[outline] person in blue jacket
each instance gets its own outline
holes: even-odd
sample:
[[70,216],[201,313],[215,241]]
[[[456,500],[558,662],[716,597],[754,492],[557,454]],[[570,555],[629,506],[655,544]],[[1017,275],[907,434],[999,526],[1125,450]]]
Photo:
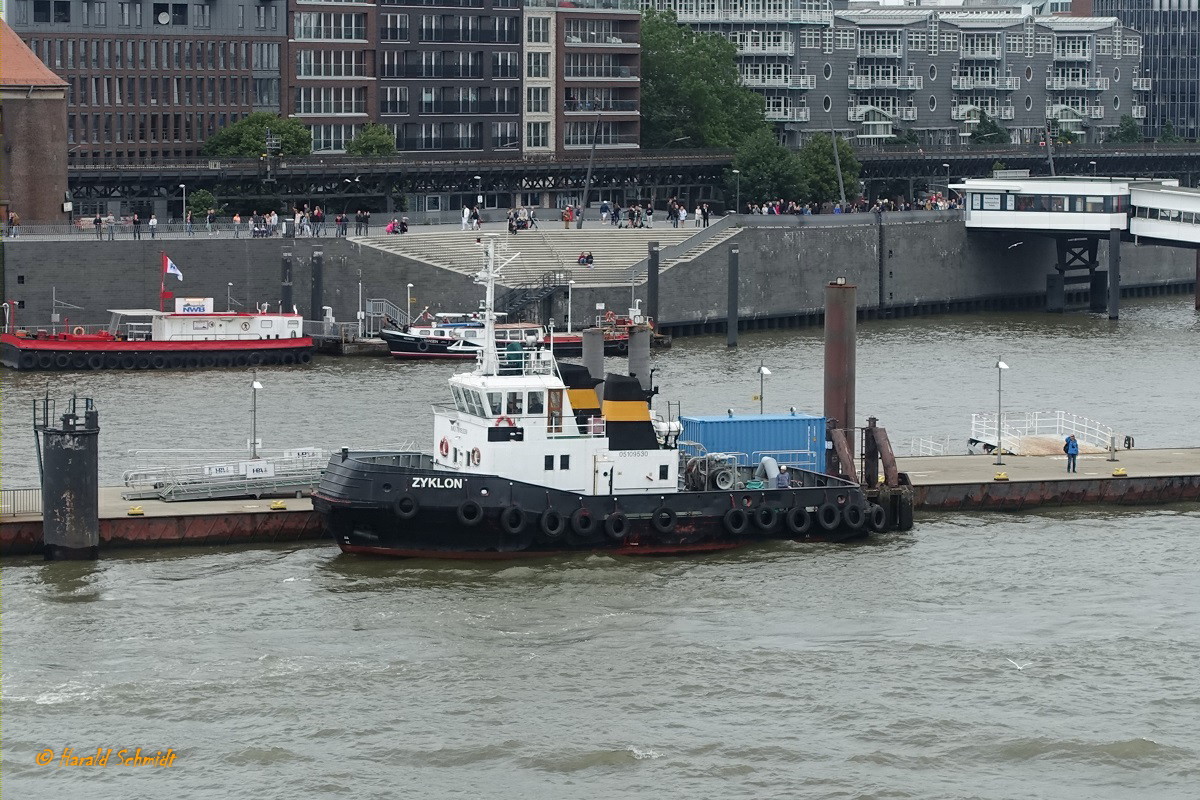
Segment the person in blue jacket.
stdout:
[[1067,455],[1067,473],[1077,473],[1076,463],[1079,450],[1078,443],[1074,435],[1069,435],[1066,440],[1064,446],[1064,451]]
[[790,488],[790,483],[788,468],[786,465],[781,465],[780,470],[776,478],[776,488]]

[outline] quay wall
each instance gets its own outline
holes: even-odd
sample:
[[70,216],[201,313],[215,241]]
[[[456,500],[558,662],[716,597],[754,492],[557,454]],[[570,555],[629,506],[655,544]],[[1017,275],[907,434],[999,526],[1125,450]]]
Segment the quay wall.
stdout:
[[[1054,270],[1054,241],[1033,235],[968,232],[957,219],[907,217],[896,214],[878,226],[864,214],[840,224],[823,218],[816,224],[749,227],[709,251],[661,272],[659,325],[676,334],[723,330],[729,246],[739,246],[741,325],[745,328],[819,323],[825,283],[840,276],[857,285],[859,305],[866,316],[910,315],[991,308],[1042,308],[1047,273]],[[280,296],[280,264],[283,250],[292,250],[293,303],[310,319],[320,315],[309,308],[312,254],[316,246],[323,250],[325,301],[339,321],[353,321],[358,307],[360,280],[363,298],[383,297],[404,308],[407,283],[413,283],[412,310],[459,311],[477,308],[481,289],[467,276],[359,245],[352,239],[212,239],[199,231],[195,238],[160,240],[5,240],[0,266],[5,300],[24,302],[15,312],[17,323],[47,324],[55,290],[59,300],[84,308],[61,312],[74,324],[106,323],[109,308],[157,308],[163,250],[183,271],[183,282],[169,276],[166,289],[190,297],[213,296],[218,309],[225,309],[227,289],[243,310],[265,301],[276,307]],[[1126,294],[1192,290],[1195,280],[1195,256],[1190,250],[1125,243],[1122,247],[1122,285]],[[598,302],[618,311],[629,305],[629,285],[574,290],[574,321],[590,319]],[[566,291],[552,297],[545,308],[561,323],[566,315]],[[1107,249],[1102,242],[1098,259],[1104,269]],[[645,299],[644,283],[634,292]]]

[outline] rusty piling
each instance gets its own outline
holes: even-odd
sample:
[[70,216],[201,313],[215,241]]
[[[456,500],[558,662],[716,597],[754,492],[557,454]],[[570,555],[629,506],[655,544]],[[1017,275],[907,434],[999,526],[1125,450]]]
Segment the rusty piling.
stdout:
[[54,403],[48,397],[35,402],[34,424],[39,443],[39,463],[42,474],[43,522],[43,553],[45,560],[95,560],[99,553],[98,414],[91,399],[72,397],[65,413],[58,417],[54,410]]
[[829,420],[836,420],[837,429],[843,431],[848,444],[851,463],[834,465],[839,472],[853,476],[856,472],[853,462],[854,443],[856,350],[856,286],[847,282],[845,278],[838,278],[826,285],[825,297],[824,414]]

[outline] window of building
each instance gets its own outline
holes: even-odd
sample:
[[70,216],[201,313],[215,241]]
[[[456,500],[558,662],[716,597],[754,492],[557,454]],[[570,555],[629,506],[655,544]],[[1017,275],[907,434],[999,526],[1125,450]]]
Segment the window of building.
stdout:
[[408,113],[408,87],[393,87],[389,86],[382,88],[380,95],[380,114],[403,114]]
[[928,47],[927,33],[924,31],[911,30],[907,32],[908,44],[909,51],[926,51]]
[[526,124],[526,146],[533,148],[544,148],[549,146],[549,123],[545,122],[532,122]]
[[1053,36],[1047,35],[1037,35],[1035,38],[1035,51],[1040,54],[1052,53],[1053,48]]
[[192,8],[192,23],[195,27],[206,28],[210,28],[210,8],[208,4],[195,4]]
[[832,101],[830,96],[826,95],[823,99],[823,110],[827,112],[831,111],[832,105]]
[[1120,107],[1121,100],[1119,96],[1113,96],[1113,109],[1119,109]]
[[937,101],[936,96],[930,95],[929,99],[929,103],[928,103],[930,111],[936,110],[937,105]]
[[1025,70],[1025,79],[1027,82],[1032,80],[1033,76],[1033,70],[1031,66],[1027,66]]
[[549,17],[527,17],[526,41],[530,43],[549,43]]
[[515,122],[492,122],[490,131],[491,135],[492,146],[496,148],[504,148],[513,147],[520,144],[519,137],[519,123]]
[[1028,111],[1032,110],[1033,106],[1033,99],[1031,95],[1027,95],[1025,99],[1025,110]]
[[267,24],[266,9],[265,5],[260,4],[255,7],[256,15],[256,29],[265,29]]
[[120,2],[117,4],[118,12],[118,25],[122,27],[129,27],[131,24],[131,3],[127,2]]
[[857,30],[852,28],[844,29],[836,29],[834,33],[835,49],[855,49],[857,46]]
[[380,39],[386,41],[403,41],[407,40],[409,35],[408,26],[408,14],[383,14],[381,17],[381,30]]
[[832,75],[832,65],[829,63],[825,63],[823,69],[823,76],[825,80],[831,79]]
[[492,78],[518,78],[518,54],[514,52],[499,52],[493,53]]
[[531,78],[545,78],[549,77],[549,53],[533,53],[527,54],[527,64],[526,77]]
[[936,81],[937,77],[937,70],[936,65],[929,65],[929,77],[931,81]]
[[549,95],[550,91],[549,87],[529,87],[527,90],[527,112],[532,113],[544,113],[549,112]]

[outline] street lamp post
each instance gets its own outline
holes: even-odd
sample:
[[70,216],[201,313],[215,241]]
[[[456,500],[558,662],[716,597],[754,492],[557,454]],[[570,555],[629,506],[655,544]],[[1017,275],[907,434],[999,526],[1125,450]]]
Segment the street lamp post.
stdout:
[[406,325],[412,325],[411,310],[411,291],[414,287],[414,283],[407,283]]
[[943,163],[942,165],[946,172],[946,200],[948,204],[950,197],[950,163]]
[[732,173],[736,176],[735,210],[735,214],[741,214],[740,205],[740,170],[736,169],[732,169]]
[[568,280],[568,294],[567,321],[566,333],[570,334],[573,329],[572,326],[573,287],[576,282],[573,280]]
[[476,182],[477,188],[477,196],[476,203],[483,203],[482,190],[482,179],[480,175],[475,175],[472,179]]
[[258,459],[257,424],[257,391],[263,389],[262,385],[257,379],[257,371],[253,371],[252,388],[252,426],[251,449],[251,459]]
[[1092,176],[1094,179],[1096,176],[1097,163],[1094,159],[1088,162],[1091,166]]
[[180,183],[179,187],[182,191],[182,208],[181,221],[186,222],[187,215],[186,196],[186,184]]
[[995,362],[998,373],[998,394],[997,417],[997,432],[996,465],[1004,465],[1002,458],[1003,452],[1002,427],[1002,379],[1003,371],[1009,368],[1006,363],[999,359]]
[[760,408],[760,415],[764,414],[764,401],[765,377],[771,375],[772,373],[769,369],[765,367],[765,362],[760,359],[760,366],[758,370],[760,377],[760,390],[759,394]]

